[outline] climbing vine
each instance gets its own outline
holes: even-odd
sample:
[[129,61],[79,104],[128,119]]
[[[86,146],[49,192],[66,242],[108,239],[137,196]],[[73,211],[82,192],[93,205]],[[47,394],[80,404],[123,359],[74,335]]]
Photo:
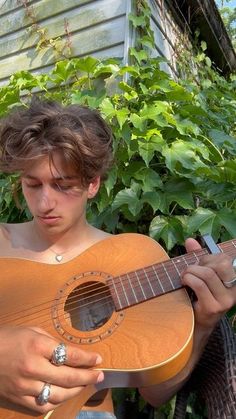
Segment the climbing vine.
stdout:
[[[66,104],[76,103],[99,109],[103,116],[112,127],[114,138],[114,164],[98,195],[89,205],[88,218],[91,223],[112,233],[137,232],[149,235],[160,242],[171,255],[175,255],[181,251],[186,237],[209,233],[218,241],[223,241],[236,237],[236,127],[235,123],[236,105],[236,77],[232,73],[227,79],[217,72],[206,53],[206,44],[203,40],[198,46],[195,55],[186,51],[178,61],[179,71],[184,76],[177,81],[161,70],[162,57],[153,58],[150,53],[154,46],[154,40],[150,25],[150,11],[144,1],[137,2],[138,10],[137,15],[130,15],[130,20],[139,34],[137,46],[130,50],[130,65],[125,66],[119,61],[112,58],[100,60],[90,56],[83,58],[65,58],[71,47],[68,25],[65,49],[61,45],[61,39],[50,40],[43,28],[39,26],[33,9],[26,0],[21,1],[32,24],[31,29],[39,35],[37,48],[51,47],[64,58],[57,61],[53,69],[44,74],[32,74],[28,71],[20,71],[12,75],[6,85],[0,87],[0,116],[2,117],[17,106],[27,106],[34,94]],[[17,204],[14,198],[18,176],[1,174],[0,175],[0,218],[2,222],[17,222],[30,219],[30,215],[19,192]],[[163,407],[167,418],[172,410],[172,403]],[[198,70],[196,75],[189,66],[190,60]]]

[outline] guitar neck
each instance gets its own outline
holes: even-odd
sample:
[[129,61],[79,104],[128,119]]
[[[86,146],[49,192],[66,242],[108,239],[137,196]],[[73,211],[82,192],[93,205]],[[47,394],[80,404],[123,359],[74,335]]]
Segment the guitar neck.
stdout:
[[[109,278],[107,283],[110,289],[116,310],[118,311],[167,293],[174,291],[183,287],[180,278],[181,272],[188,266],[198,263],[201,257],[209,253],[205,248],[187,254],[176,257],[160,263],[154,264],[138,270],[130,272],[114,278]],[[218,245],[221,252],[225,253],[232,257],[236,257],[236,240],[231,240]]]

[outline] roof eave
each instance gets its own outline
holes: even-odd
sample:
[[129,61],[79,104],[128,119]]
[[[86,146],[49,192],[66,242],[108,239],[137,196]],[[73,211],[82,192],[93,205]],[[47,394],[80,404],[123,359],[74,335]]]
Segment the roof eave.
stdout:
[[181,1],[175,0],[169,2],[178,14],[180,14],[184,17],[188,24],[192,33],[194,33],[196,29],[199,29],[201,38],[205,40],[207,44],[207,51],[208,55],[216,65],[224,74],[236,71],[236,53],[234,49],[214,0],[183,0]]

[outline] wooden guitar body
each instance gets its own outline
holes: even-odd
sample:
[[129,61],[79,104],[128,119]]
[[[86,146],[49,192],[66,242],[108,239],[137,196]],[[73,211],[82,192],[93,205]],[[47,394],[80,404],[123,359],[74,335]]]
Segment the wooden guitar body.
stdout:
[[[185,365],[191,354],[194,321],[192,305],[184,288],[153,298],[149,296],[147,300],[121,309],[117,308],[106,285],[109,280],[141,268],[167,260],[168,256],[155,241],[145,236],[136,234],[123,234],[116,236],[112,236],[96,244],[69,262],[57,265],[50,265],[22,259],[0,258],[1,279],[0,308],[0,324],[25,325],[41,327],[61,341],[73,343],[85,350],[94,350],[101,354],[103,362],[99,368],[105,372],[105,380],[97,386],[87,386],[79,397],[71,400],[51,413],[50,419],[72,419],[91,395],[102,388],[144,386],[162,382],[176,375]],[[23,409],[5,401],[0,401],[0,419],[24,419],[36,417],[45,417]],[[137,292],[142,293],[142,286]],[[140,282],[137,276],[138,286]]]

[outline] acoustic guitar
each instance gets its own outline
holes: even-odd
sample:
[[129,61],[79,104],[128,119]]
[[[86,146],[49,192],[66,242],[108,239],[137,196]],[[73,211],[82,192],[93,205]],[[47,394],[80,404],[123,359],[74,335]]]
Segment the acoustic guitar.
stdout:
[[[0,304],[0,325],[19,325],[41,327],[60,341],[73,343],[85,350],[93,350],[101,354],[103,362],[98,368],[104,371],[105,377],[104,381],[94,386],[90,385],[84,388],[79,396],[66,402],[48,415],[41,415],[0,399],[0,419],[27,419],[31,418],[74,419],[79,410],[93,394],[101,389],[119,387],[134,387],[150,385],[167,380],[176,375],[186,364],[191,354],[194,323],[192,304],[186,291],[181,285],[180,274],[186,266],[196,263],[200,256],[207,253],[206,249],[171,259],[157,243],[147,236],[129,233],[109,237],[91,247],[79,256],[68,262],[56,265],[15,258],[0,258],[1,283]],[[221,250],[236,257],[236,241],[220,244]]]

